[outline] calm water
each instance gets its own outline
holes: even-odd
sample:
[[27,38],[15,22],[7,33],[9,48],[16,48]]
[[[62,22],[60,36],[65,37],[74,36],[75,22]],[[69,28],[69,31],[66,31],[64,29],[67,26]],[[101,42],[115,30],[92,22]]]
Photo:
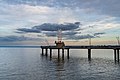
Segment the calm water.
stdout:
[[49,57],[41,56],[41,50],[38,48],[0,48],[0,80],[120,80],[120,66],[119,64],[114,62],[113,57],[113,51],[111,50],[93,50],[92,53],[92,60],[90,61],[88,61],[87,56],[87,50],[70,50],[70,58],[68,61],[65,53],[65,58],[64,62],[63,60],[58,61],[57,58],[56,51],[53,52],[53,59],[52,57],[51,61]]

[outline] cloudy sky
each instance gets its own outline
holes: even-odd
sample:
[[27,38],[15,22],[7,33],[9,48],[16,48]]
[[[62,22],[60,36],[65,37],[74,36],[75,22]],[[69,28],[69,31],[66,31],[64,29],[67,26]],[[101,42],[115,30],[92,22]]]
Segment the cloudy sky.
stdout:
[[4,43],[9,44],[7,43],[16,44],[41,44],[41,43],[45,44],[47,40],[49,44],[55,43],[54,42],[57,38],[57,32],[60,28],[62,31],[62,35],[63,39],[66,43],[67,44],[79,44],[84,43],[86,46],[88,42],[88,38],[91,38],[93,44],[117,44],[116,37],[119,36],[120,32],[120,0],[0,0],[0,44]]

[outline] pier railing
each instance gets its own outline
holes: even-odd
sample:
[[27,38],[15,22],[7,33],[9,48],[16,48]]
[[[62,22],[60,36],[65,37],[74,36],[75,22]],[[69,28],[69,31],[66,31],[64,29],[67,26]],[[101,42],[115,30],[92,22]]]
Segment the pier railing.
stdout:
[[[120,46],[118,45],[93,45],[89,46],[66,46],[62,47],[65,49],[69,48],[70,49],[90,49],[88,48],[93,49],[120,49]],[[47,48],[58,49],[56,46],[41,46],[41,48]]]

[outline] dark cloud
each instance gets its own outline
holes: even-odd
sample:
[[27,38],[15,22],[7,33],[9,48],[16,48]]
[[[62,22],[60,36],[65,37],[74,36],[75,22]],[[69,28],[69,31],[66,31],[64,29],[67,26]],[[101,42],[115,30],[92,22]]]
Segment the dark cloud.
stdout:
[[[60,28],[62,31],[62,35],[63,39],[73,39],[77,40],[81,39],[94,38],[99,37],[104,34],[106,33],[103,32],[93,33],[93,35],[85,34],[87,35],[83,35],[80,33],[80,29],[79,25],[80,27],[80,22],[76,22],[74,23],[69,23],[61,24],[57,24],[45,23],[38,26],[35,26],[30,29],[24,28],[17,29],[19,33],[20,32],[23,32],[28,33],[26,32],[33,33],[41,33],[45,35],[45,36],[52,37],[57,37],[58,32],[57,32]],[[38,35],[38,37],[41,37],[43,35]],[[78,30],[79,28],[79,32]]]
[[106,33],[102,32],[99,32],[101,33],[94,33],[94,35],[88,35],[90,34],[82,35],[75,35],[69,36],[71,35],[67,36],[66,35],[66,39],[73,39],[78,40],[82,39],[95,38],[100,38],[101,36],[102,35]]
[[0,37],[0,41],[5,42],[10,42],[19,41],[32,40],[38,40],[34,38],[32,38],[21,36],[6,36],[4,37]]
[[45,36],[52,37],[56,37],[58,33],[57,31],[61,29],[62,31],[62,33],[63,37],[70,36],[75,36],[73,35],[77,34],[77,30],[81,27],[78,26],[80,26],[80,22],[74,22],[76,23],[71,23],[57,24],[45,23],[38,26],[35,26],[30,29],[26,28],[21,28],[17,29],[17,32],[15,32],[20,34],[25,33],[41,33],[45,35]]
[[[23,32],[23,33],[39,33],[42,31],[35,29],[20,28],[20,29],[17,29],[18,32],[17,33],[22,33]],[[20,32],[19,32],[20,31]]]
[[77,32],[75,31],[68,31],[61,33],[66,36],[67,35],[68,35],[72,36],[77,34]]
[[44,31],[58,31],[60,28],[62,31],[73,30],[79,28],[80,22],[77,22],[73,23],[69,23],[61,24],[57,24],[45,23],[41,25],[37,26],[34,26],[33,29]]
[[94,36],[99,36],[105,34],[104,32],[99,32],[101,33],[94,33]]
[[[74,22],[76,23],[71,23],[57,24],[45,23],[38,26],[35,26],[30,29],[24,28],[17,29],[19,33],[20,32],[23,32],[28,33],[26,32],[33,33],[42,33],[40,34],[42,35],[38,35],[38,37],[42,37],[43,35],[42,34],[44,34],[45,36],[52,37],[57,37],[58,31],[60,28],[62,31],[62,35],[63,39],[67,39],[78,40],[83,39],[94,38],[99,37],[104,34],[106,34],[104,32],[100,32],[94,33],[93,31],[93,35],[85,34],[87,35],[81,35],[83,34],[79,31],[81,30],[79,26],[80,26],[80,22]],[[88,28],[90,28],[89,26]]]
[[88,34],[86,35],[77,35],[71,36],[67,36],[66,39],[78,40],[83,39],[94,38],[96,37]]
[[56,37],[57,36],[57,32],[55,31],[46,31],[48,32],[44,32],[42,33],[49,37]]
[[[62,33],[62,37],[71,36],[73,36],[77,34],[77,32],[73,31],[63,31]],[[53,36],[51,37],[57,37],[58,32],[56,31],[46,31],[48,32],[44,32],[42,33],[49,37]]]
[[77,22],[73,23],[69,23],[61,24],[57,24],[45,23],[41,25],[32,27],[31,29],[24,28],[20,28],[16,30],[19,31],[17,33],[23,32],[28,33],[40,33],[42,31],[57,31],[61,29],[63,31],[75,30],[75,29],[79,28],[80,22]]

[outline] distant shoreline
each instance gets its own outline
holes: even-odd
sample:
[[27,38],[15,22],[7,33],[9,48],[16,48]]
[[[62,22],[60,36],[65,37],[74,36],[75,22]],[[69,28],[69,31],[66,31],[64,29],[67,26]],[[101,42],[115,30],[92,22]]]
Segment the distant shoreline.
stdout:
[[17,45],[10,46],[12,45],[8,46],[10,45],[6,45],[4,46],[0,46],[0,48],[41,48],[41,46],[38,46],[34,45],[36,46],[32,45],[34,46],[29,46],[19,45],[15,46]]

